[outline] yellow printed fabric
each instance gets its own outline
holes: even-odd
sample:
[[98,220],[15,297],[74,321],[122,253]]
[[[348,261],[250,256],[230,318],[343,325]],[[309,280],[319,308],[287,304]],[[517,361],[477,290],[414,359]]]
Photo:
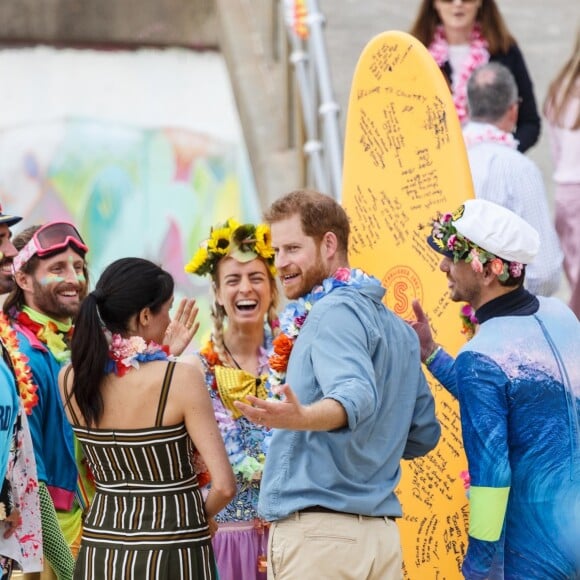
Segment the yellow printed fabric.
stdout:
[[472,486],[470,489],[470,518],[469,535],[474,538],[485,541],[497,541],[500,537],[505,517],[510,487],[497,488]]
[[245,402],[247,396],[252,395],[263,399],[267,399],[267,392],[265,386],[265,377],[256,377],[246,371],[215,365],[215,377],[220,397],[223,404],[232,414],[234,419],[238,419],[241,415],[240,411],[233,405],[233,401],[240,401]]

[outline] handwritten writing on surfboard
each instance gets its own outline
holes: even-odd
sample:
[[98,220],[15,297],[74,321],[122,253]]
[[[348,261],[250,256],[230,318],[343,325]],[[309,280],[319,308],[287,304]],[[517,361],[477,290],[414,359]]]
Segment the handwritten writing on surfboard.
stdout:
[[[371,40],[361,55],[353,81],[347,119],[344,160],[343,203],[351,221],[351,263],[378,277],[387,289],[385,303],[402,318],[412,318],[412,299],[419,299],[431,320],[436,340],[453,354],[465,340],[460,332],[459,306],[449,301],[446,279],[439,269],[440,257],[425,244],[431,222],[438,212],[451,211],[474,194],[459,123],[447,85],[436,64],[422,45],[404,32],[387,32]],[[450,580],[461,578],[460,567],[467,544],[468,503],[461,474],[466,469],[457,403],[437,382],[430,379],[443,435],[437,448],[426,457],[404,463],[402,480],[397,492],[403,506],[404,515],[400,524],[406,577],[413,579],[443,578]]]

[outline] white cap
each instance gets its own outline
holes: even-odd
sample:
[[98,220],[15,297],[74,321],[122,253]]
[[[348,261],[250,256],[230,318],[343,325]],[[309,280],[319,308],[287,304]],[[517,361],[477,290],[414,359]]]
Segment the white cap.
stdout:
[[518,262],[522,264],[529,264],[537,254],[540,246],[540,238],[537,230],[519,216],[510,210],[498,204],[482,199],[474,199],[465,201],[463,208],[454,213],[452,223],[460,234],[484,250],[510,262]]

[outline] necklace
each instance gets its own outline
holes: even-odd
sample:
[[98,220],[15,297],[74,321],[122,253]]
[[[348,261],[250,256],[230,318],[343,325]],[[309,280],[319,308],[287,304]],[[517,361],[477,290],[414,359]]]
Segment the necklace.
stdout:
[[224,341],[223,344],[225,350],[228,355],[237,368],[237,369],[242,370],[242,368],[240,364],[236,360]]
[[33,408],[38,404],[37,387],[33,380],[32,372],[28,364],[28,358],[20,352],[18,338],[16,332],[12,327],[6,315],[0,311],[0,339],[6,348],[10,357],[23,406],[27,415],[31,414]]
[[512,134],[505,132],[490,124],[473,122],[467,124],[464,129],[463,134],[464,140],[468,148],[480,143],[495,143],[507,146],[516,150],[519,143]]
[[[267,428],[253,424],[249,421],[235,420],[230,405],[226,406],[221,397],[226,391],[217,385],[217,377],[223,370],[238,374],[238,380],[234,381],[240,389],[240,397],[234,391],[230,394],[238,400],[243,400],[244,383],[253,382],[256,386],[256,377],[239,369],[230,369],[226,368],[214,348],[211,338],[202,349],[199,354],[206,370],[206,383],[211,390],[211,399],[215,415],[222,438],[225,444],[229,460],[235,474],[247,483],[258,481],[262,473],[271,435],[271,431]],[[259,359],[259,371],[265,370],[267,362],[267,351],[262,347]],[[256,390],[255,394],[264,398],[270,394],[266,391],[265,381],[260,381],[264,389]]]
[[330,277],[323,280],[321,284],[313,289],[310,293],[294,302],[288,304],[280,317],[280,324],[281,332],[273,341],[273,347],[269,359],[270,373],[268,381],[272,392],[276,395],[277,387],[285,383],[287,367],[294,344],[314,304],[337,288],[347,286],[358,288],[368,284],[380,286],[380,281],[358,269],[340,268]]
[[[473,71],[480,66],[487,63],[489,60],[488,44],[482,33],[480,24],[476,23],[472,31],[469,45],[470,49],[469,55],[466,59],[459,71],[454,71],[458,78],[453,95],[454,104],[460,121],[462,124],[468,119],[467,106],[467,83]],[[449,58],[449,45],[445,36],[444,27],[440,25],[436,28],[433,40],[429,46],[428,49],[440,68],[448,62]]]
[[60,323],[41,313],[26,306],[24,306],[21,311],[18,311],[14,317],[17,323],[21,326],[26,328],[35,335],[37,339],[44,343],[50,352],[59,363],[64,364],[70,362],[70,343],[73,332],[73,328],[72,323]]
[[146,342],[141,336],[132,336],[128,338],[124,338],[119,334],[112,334],[108,331],[104,331],[109,345],[109,358],[105,370],[106,373],[114,372],[116,375],[121,377],[125,375],[127,371],[133,368],[138,369],[141,362],[148,362],[156,360],[170,360],[169,349],[168,345],[160,345],[152,341]]
[[462,334],[466,335],[467,339],[470,340],[474,336],[478,321],[473,308],[470,304],[466,304],[460,308],[460,317],[462,324]]

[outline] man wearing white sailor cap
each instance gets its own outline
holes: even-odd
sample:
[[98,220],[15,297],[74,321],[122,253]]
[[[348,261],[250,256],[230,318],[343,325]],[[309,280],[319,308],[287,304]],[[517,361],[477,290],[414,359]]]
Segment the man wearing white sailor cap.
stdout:
[[473,337],[463,346],[455,360],[433,342],[427,317],[417,302],[414,307],[417,320],[410,323],[421,339],[422,359],[431,373],[459,400],[463,436],[471,483],[469,491],[470,509],[469,542],[462,572],[467,579],[494,578],[495,570],[503,568],[506,578],[574,578],[580,575],[580,553],[578,549],[580,534],[580,354],[580,323],[572,311],[557,298],[536,297],[523,287],[526,267],[534,258],[542,241],[536,230],[520,217],[504,207],[482,199],[466,201],[456,212],[440,215],[433,222],[428,244],[443,256],[440,267],[447,277],[450,296],[453,301],[464,301],[475,310],[469,316],[477,328]]

